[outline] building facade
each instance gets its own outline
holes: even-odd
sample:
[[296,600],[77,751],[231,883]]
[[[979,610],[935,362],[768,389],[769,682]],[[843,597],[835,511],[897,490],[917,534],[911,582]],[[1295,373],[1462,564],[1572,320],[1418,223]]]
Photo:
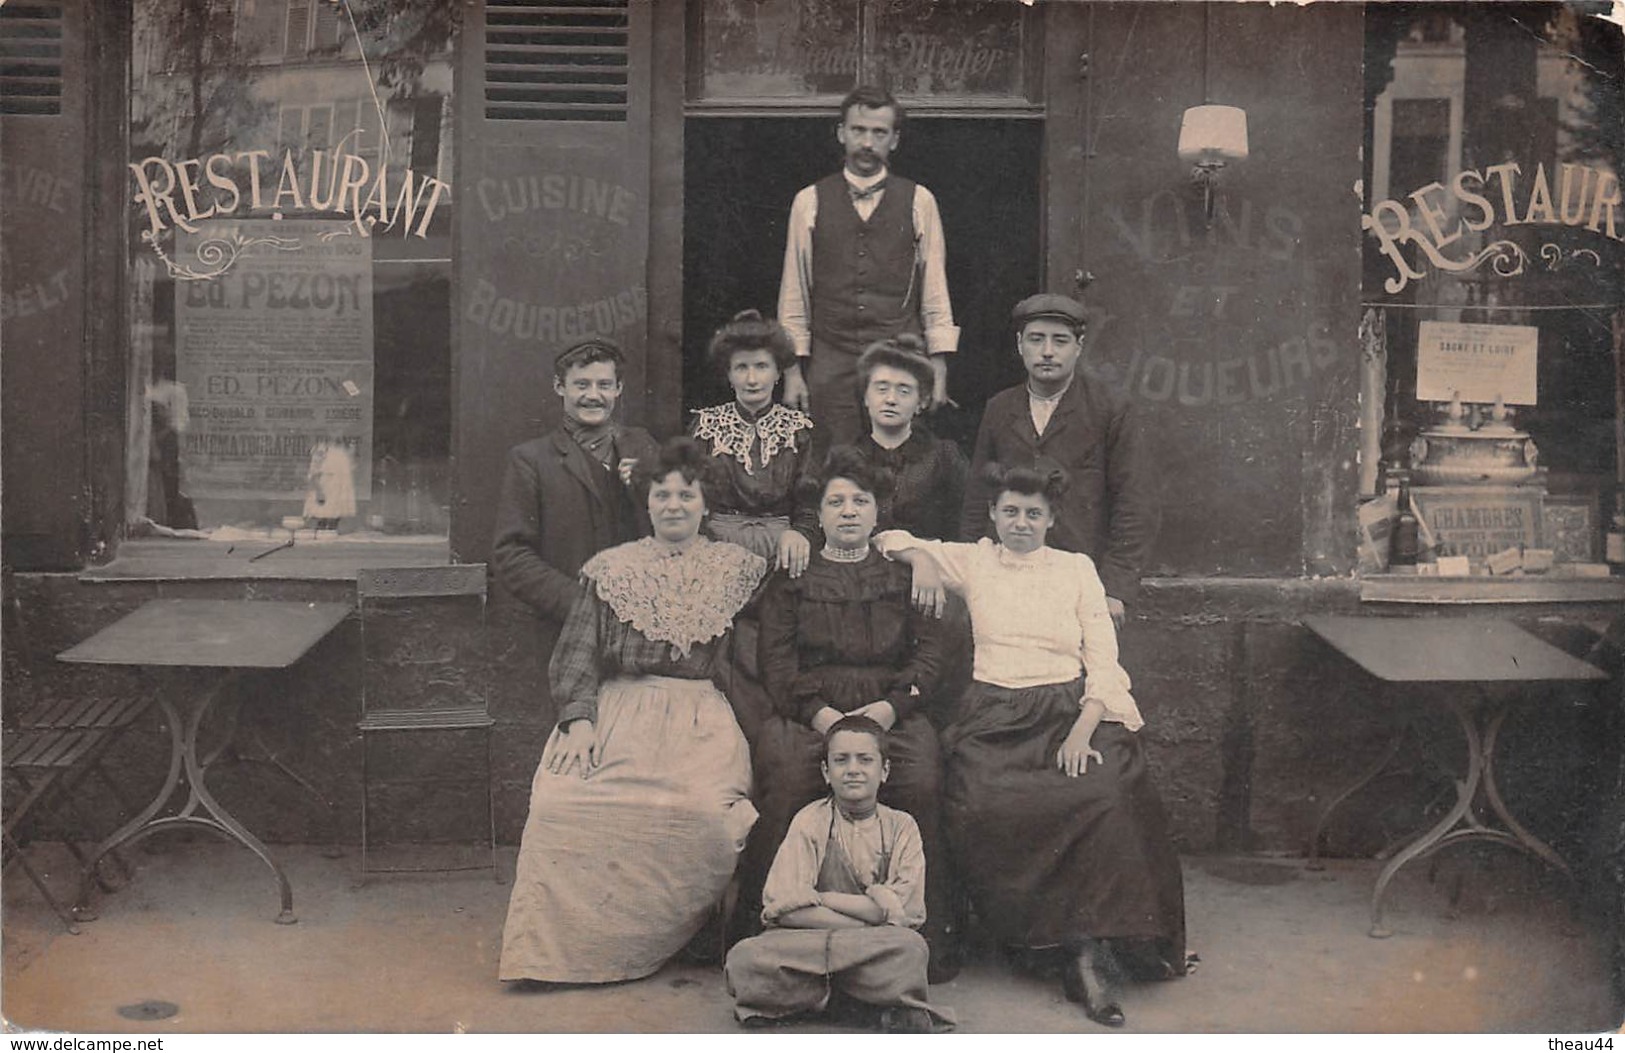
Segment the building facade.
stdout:
[[[1154,447],[1164,524],[1122,645],[1182,842],[1191,849],[1296,849],[1323,801],[1377,749],[1397,701],[1375,696],[1300,626],[1310,612],[1512,616],[1583,651],[1625,598],[1619,577],[1596,577],[1619,476],[1620,112],[1616,35],[1557,5],[1319,5],[703,0],[520,3],[507,0],[19,0],[0,9],[4,295],[4,527],[6,558],[42,652],[70,644],[153,595],[348,596],[357,566],[486,558],[505,450],[557,424],[552,358],[581,337],[606,334],[630,350],[625,417],[667,436],[719,392],[703,361],[709,332],[741,308],[773,306],[791,196],[836,166],[835,106],[857,82],[886,83],[910,108],[896,167],[938,195],[961,342],[941,431],[968,443],[985,399],[1022,377],[1007,319],[1014,302],[1039,288],[1083,296],[1096,312],[1085,361],[1129,390]],[[1417,382],[1424,323],[1532,328],[1538,399],[1515,406],[1545,470],[1526,535],[1487,534],[1482,546],[1561,549],[1562,570],[1488,576],[1482,550],[1461,579],[1392,570],[1369,525],[1389,520],[1395,470],[1413,470],[1411,444],[1447,410]],[[520,611],[497,618],[500,827],[516,838],[550,712]],[[354,796],[353,672],[340,645],[330,667],[299,682],[283,731],[342,803]],[[1598,710],[1579,705],[1550,720],[1572,759],[1527,749],[1517,768],[1547,802],[1555,841],[1580,844],[1578,766],[1594,765]],[[1177,148],[1185,111],[1206,103],[1245,110],[1247,146],[1205,189]],[[1378,847],[1424,807],[1366,810],[1346,836],[1350,851]],[[307,837],[320,819],[263,803],[272,836]]]

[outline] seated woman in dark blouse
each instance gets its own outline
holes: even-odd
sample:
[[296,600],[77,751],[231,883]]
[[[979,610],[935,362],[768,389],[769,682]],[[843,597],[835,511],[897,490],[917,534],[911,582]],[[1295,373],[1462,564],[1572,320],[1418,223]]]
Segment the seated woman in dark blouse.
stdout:
[[938,622],[911,607],[908,570],[872,552],[869,542],[889,481],[849,446],[831,450],[817,493],[824,545],[797,580],[781,574],[771,579],[761,599],[758,662],[773,705],[753,746],[758,806],[763,814],[741,860],[740,910],[759,910],[762,881],[794,813],[826,791],[820,770],[825,731],[845,714],[865,714],[890,731],[891,775],[879,794],[883,803],[911,814],[919,826],[927,861],[925,937],[932,945],[938,979],[946,979],[941,924],[951,917],[948,861],[939,837],[940,757],[936,733],[921,708],[935,696],[942,653]]
[[772,401],[781,372],[795,361],[793,343],[781,326],[752,309],[741,312],[714,334],[707,353],[711,367],[724,375],[736,396],[729,402],[695,411],[689,434],[706,444],[717,469],[718,485],[711,506],[710,529],[713,537],[744,546],[779,568],[797,575],[807,566],[815,514],[807,508],[796,522],[796,484],[806,470],[813,422],[802,412]]
[[870,344],[859,359],[857,369],[861,398],[871,429],[854,446],[870,462],[893,473],[893,492],[880,509],[878,530],[903,529],[918,537],[954,541],[956,537],[967,473],[965,457],[953,441],[938,439],[917,419],[926,396],[932,389],[934,377],[922,338],[908,334]]

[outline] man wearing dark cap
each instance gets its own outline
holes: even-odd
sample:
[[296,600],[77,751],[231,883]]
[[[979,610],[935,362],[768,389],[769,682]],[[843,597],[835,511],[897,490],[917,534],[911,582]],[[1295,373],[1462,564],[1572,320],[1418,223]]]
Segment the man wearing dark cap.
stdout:
[[554,391],[562,400],[562,420],[557,430],[516,446],[510,451],[500,493],[490,564],[497,580],[511,594],[532,609],[538,621],[538,653],[544,671],[571,606],[583,590],[577,575],[582,565],[597,552],[648,533],[647,514],[629,495],[625,481],[634,462],[657,453],[655,441],[644,429],[617,424],[613,416],[623,388],[624,352],[607,339],[589,339],[562,351],[554,362]]
[[948,401],[946,356],[957,349],[958,337],[946,284],[944,239],[935,197],[924,187],[889,171],[888,156],[897,147],[904,114],[895,97],[877,88],[859,87],[843,100],[836,136],[845,153],[844,168],[799,191],[791,207],[777,317],[794,342],[798,363],[785,371],[784,402],[811,415],[819,448],[855,441],[864,431],[855,371],[857,357],[873,342],[907,333],[923,336],[936,379],[925,405],[928,410]]
[[1060,467],[1069,479],[1047,540],[1057,548],[1088,554],[1094,561],[1107,592],[1114,619],[1121,626],[1125,603],[1135,597],[1142,568],[1161,519],[1145,458],[1144,443],[1135,426],[1128,397],[1089,370],[1078,368],[1088,313],[1079,301],[1057,294],[1038,294],[1021,301],[1012,312],[1017,348],[1028,374],[1026,383],[1003,391],[988,401],[978,434],[961,518],[961,537],[969,541],[989,534],[988,502],[992,497],[985,476],[986,464],[1031,467],[1044,473]]

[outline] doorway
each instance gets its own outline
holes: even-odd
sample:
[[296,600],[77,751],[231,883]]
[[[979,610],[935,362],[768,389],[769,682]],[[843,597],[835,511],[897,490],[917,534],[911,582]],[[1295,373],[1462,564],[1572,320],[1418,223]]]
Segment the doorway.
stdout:
[[[1009,311],[1018,300],[1038,290],[1042,263],[1040,192],[1043,121],[1031,119],[909,117],[893,160],[894,170],[927,186],[938,199],[947,247],[947,278],[956,322],[961,328],[959,352],[950,365],[950,395],[959,404],[938,413],[931,426],[969,449],[987,398],[1024,376],[1009,328]],[[841,161],[833,114],[816,117],[691,117],[685,125],[684,192],[683,396],[685,408],[712,405],[730,396],[725,381],[708,370],[704,355],[711,333],[738,311],[751,307],[775,315],[790,203],[799,189],[835,169]]]

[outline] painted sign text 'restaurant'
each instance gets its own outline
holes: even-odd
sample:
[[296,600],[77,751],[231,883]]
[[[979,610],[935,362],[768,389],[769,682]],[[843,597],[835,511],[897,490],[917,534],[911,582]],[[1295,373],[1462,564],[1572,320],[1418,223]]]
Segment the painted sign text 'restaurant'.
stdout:
[[[1548,177],[1546,165],[1538,164],[1531,180],[1520,182],[1523,170],[1517,162],[1505,162],[1479,170],[1465,169],[1452,178],[1448,189],[1440,182],[1432,182],[1407,195],[1408,204],[1396,198],[1379,201],[1362,219],[1362,229],[1374,233],[1382,253],[1394,265],[1397,275],[1384,281],[1388,293],[1397,293],[1425,274],[1409,262],[1400,246],[1413,243],[1438,269],[1455,272],[1474,269],[1500,248],[1494,245],[1457,260],[1443,252],[1469,232],[1482,232],[1498,224],[1507,227],[1531,224],[1545,224],[1584,228],[1617,241],[1625,241],[1616,224],[1616,211],[1622,203],[1621,184],[1614,173],[1572,163],[1559,164],[1556,179]],[[1466,211],[1450,230],[1444,228],[1456,206],[1465,206]],[[1421,220],[1421,230],[1412,222],[1412,207]]]
[[[350,218],[357,233],[366,236],[373,225],[385,231],[399,225],[402,233],[425,237],[447,183],[428,175],[418,177],[408,168],[391,203],[388,169],[380,166],[375,175],[368,160],[355,154],[311,150],[307,167],[300,165],[293,150],[284,150],[279,167],[269,170],[261,167],[272,155],[262,148],[172,162],[156,156],[128,165],[138,186],[132,199],[146,209],[150,235],[158,235],[172,224],[184,232],[195,233],[201,220],[229,218],[246,203],[249,211],[322,211]],[[241,182],[246,177],[246,195]]]

